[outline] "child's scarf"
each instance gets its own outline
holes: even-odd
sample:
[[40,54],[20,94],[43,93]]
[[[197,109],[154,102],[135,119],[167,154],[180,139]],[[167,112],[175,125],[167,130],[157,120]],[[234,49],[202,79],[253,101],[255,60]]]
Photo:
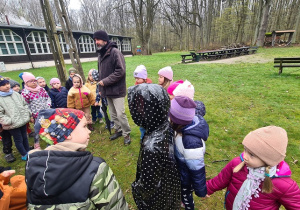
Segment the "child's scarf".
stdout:
[[4,97],[7,96],[12,95],[13,91],[11,88],[8,92],[6,92],[0,91],[0,96]]
[[[249,171],[247,178],[243,183],[242,187],[239,189],[238,193],[235,198],[233,205],[233,209],[236,210],[246,210],[250,207],[249,203],[253,195],[256,199],[257,198],[259,197],[259,193],[261,190],[259,187],[262,181],[264,181],[265,177],[265,167],[253,168],[247,167]],[[275,175],[276,171],[276,166],[275,166],[271,168],[270,167],[269,176],[271,177]]]
[[26,85],[25,84],[25,89],[26,89],[32,92],[37,93],[40,91],[41,88],[38,84],[36,88],[31,88]]

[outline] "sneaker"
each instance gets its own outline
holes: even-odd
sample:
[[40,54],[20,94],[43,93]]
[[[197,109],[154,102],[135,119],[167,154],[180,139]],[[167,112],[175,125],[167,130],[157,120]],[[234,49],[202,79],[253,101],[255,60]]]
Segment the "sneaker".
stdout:
[[97,121],[92,121],[92,124],[96,124]]
[[130,145],[131,141],[129,133],[125,138],[124,136],[124,145]]
[[[115,126],[114,122],[110,122],[110,127],[111,129],[115,127]],[[105,130],[106,129],[108,129],[106,124]],[[102,121],[103,121],[103,120],[102,119]]]
[[110,140],[114,140],[122,136],[122,131],[118,131],[120,132],[116,132],[111,136],[109,138]]
[[22,160],[27,161],[28,156],[28,152],[27,154],[21,157]]
[[101,118],[99,118],[99,123],[104,123],[103,119]]
[[9,163],[11,163],[15,161],[16,160],[12,153],[8,154],[5,155],[5,160]]
[[113,121],[111,121],[110,125],[111,129],[115,127],[115,125]]

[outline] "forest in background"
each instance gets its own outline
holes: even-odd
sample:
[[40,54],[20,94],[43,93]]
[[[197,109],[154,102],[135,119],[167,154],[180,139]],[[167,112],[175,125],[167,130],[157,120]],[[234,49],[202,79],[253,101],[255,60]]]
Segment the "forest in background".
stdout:
[[[223,46],[246,45],[251,45],[262,46],[265,33],[275,30],[296,30],[292,42],[300,43],[300,0],[97,0],[77,0],[81,5],[79,9],[71,9],[70,4],[75,1],[66,0],[62,0],[66,6],[70,21],[73,30],[88,31],[105,30],[110,34],[129,36],[133,37],[132,43],[133,49],[138,45],[142,46],[143,54],[149,54],[166,50],[189,50],[214,49]],[[45,27],[42,11],[38,0],[0,0],[0,23],[7,23],[5,16],[7,16],[11,24],[22,24],[22,22],[34,26]],[[54,19],[57,25],[59,25],[59,21],[54,4],[54,0],[49,0],[54,15]]]

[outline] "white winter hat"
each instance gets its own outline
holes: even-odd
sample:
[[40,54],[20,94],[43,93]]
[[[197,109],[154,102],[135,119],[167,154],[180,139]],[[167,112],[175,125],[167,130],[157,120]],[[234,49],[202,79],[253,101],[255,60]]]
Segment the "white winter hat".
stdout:
[[173,95],[176,96],[186,96],[193,100],[194,96],[194,86],[187,80],[185,80],[184,83],[178,85],[173,92]]

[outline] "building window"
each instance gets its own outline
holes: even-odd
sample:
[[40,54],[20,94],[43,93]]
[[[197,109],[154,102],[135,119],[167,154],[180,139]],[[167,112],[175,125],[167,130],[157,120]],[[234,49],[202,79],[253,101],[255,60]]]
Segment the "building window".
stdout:
[[62,52],[63,53],[68,53],[69,47],[66,43],[65,39],[63,34],[59,34],[59,36],[58,36]]
[[131,51],[131,44],[129,39],[128,38],[124,38],[122,44],[122,50],[125,51]]
[[37,31],[33,31],[27,36],[27,40],[31,55],[32,54],[49,54],[51,53],[50,48],[50,44],[49,39],[46,33],[45,32]]
[[23,42],[21,37],[14,32],[8,29],[0,29],[0,53],[1,57],[3,55],[26,55],[26,54]]
[[117,44],[118,49],[121,50],[121,44],[118,38],[116,37],[112,37],[111,41],[114,42],[118,43]]
[[79,42],[80,52],[83,53],[87,53],[96,52],[95,44],[93,39],[88,35],[82,35],[81,37],[80,35]]

